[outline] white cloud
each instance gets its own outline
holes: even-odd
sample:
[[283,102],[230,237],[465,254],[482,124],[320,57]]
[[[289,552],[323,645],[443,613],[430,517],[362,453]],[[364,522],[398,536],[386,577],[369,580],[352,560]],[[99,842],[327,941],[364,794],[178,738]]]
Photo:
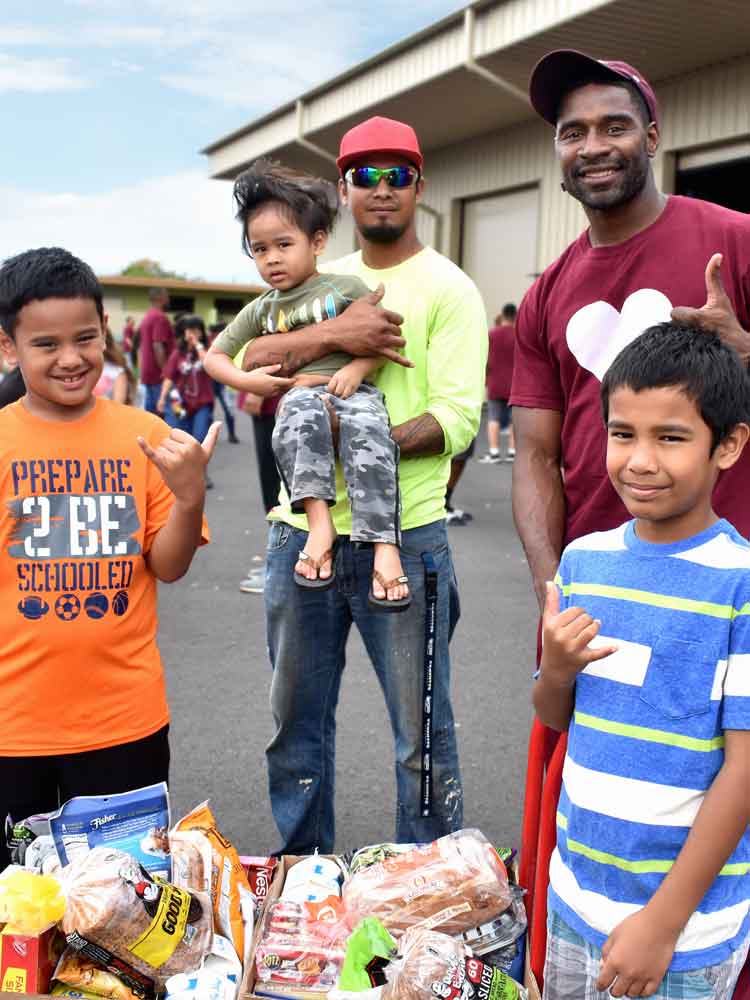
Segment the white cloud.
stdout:
[[209,180],[196,169],[174,175],[150,179],[101,194],[35,193],[0,186],[0,244],[2,258],[35,246],[62,245],[83,258],[99,273],[116,273],[133,260],[144,257],[156,259],[167,269],[210,280],[252,283],[259,280],[253,264],[240,250],[240,227],[233,217],[230,183]]
[[370,11],[353,7],[348,0],[329,0],[324,10],[292,0],[275,0],[274,4],[252,0],[238,5],[236,0],[142,0],[135,15],[124,14],[122,0],[64,0],[70,16],[64,31],[37,23],[0,26],[0,45],[53,45],[70,50],[119,47],[122,61],[140,63],[150,56],[159,58],[160,81],[173,89],[261,111],[287,101],[371,54],[373,38],[393,40],[462,5],[454,0],[414,0],[405,8],[401,0],[383,0]]
[[26,58],[0,53],[0,93],[14,92],[42,93],[77,90],[85,88],[88,84],[86,80],[71,71],[69,61],[61,58]]

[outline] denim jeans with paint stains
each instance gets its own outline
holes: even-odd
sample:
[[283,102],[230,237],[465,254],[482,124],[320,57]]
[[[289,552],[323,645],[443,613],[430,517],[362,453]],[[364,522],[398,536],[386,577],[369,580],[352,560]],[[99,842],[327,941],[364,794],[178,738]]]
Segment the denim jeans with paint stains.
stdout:
[[[458,592],[444,520],[402,532],[401,557],[412,595],[412,604],[404,613],[384,613],[367,605],[373,566],[373,547],[340,537],[335,566],[336,581],[329,590],[306,590],[295,584],[293,569],[308,534],[278,521],[270,526],[265,593],[268,643],[272,668],[271,703],[276,732],[266,751],[272,811],[282,839],[281,854],[332,853],[334,845],[335,714],[345,657],[346,642],[353,622],[362,637],[385,698],[395,741],[397,796],[396,842],[425,842],[463,827],[463,803],[450,690],[449,640],[459,616]],[[426,595],[423,554],[429,552],[434,559],[438,580],[432,706],[432,795],[429,810],[424,809],[422,793]]]

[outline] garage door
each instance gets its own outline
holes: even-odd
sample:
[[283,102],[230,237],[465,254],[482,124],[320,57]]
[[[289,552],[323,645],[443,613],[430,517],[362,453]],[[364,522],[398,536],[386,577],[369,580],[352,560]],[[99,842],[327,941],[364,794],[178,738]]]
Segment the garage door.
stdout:
[[518,304],[535,277],[537,242],[539,189],[536,186],[469,200],[463,202],[461,265],[476,283],[484,300],[490,325],[504,304],[510,302]]

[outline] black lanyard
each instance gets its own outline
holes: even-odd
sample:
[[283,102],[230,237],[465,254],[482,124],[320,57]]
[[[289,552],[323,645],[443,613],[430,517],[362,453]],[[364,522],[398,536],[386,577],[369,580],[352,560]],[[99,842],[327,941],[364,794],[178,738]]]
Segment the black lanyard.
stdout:
[[422,553],[425,581],[425,635],[423,685],[421,796],[421,817],[429,817],[432,812],[432,722],[434,671],[437,620],[438,574],[434,558],[430,552]]

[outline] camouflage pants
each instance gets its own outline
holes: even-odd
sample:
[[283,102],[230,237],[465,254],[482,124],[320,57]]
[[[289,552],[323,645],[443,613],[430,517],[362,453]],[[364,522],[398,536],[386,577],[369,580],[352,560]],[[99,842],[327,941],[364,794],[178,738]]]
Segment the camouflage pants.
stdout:
[[343,399],[327,393],[325,386],[294,388],[287,393],[277,413],[273,439],[275,457],[294,512],[304,512],[303,499],[320,498],[332,506],[336,498],[336,460],[329,416],[323,398],[327,396],[340,419],[338,450],[352,513],[351,541],[400,543],[399,523],[400,503],[398,484],[398,447],[390,436],[390,424],[382,393],[364,382],[350,398]]

